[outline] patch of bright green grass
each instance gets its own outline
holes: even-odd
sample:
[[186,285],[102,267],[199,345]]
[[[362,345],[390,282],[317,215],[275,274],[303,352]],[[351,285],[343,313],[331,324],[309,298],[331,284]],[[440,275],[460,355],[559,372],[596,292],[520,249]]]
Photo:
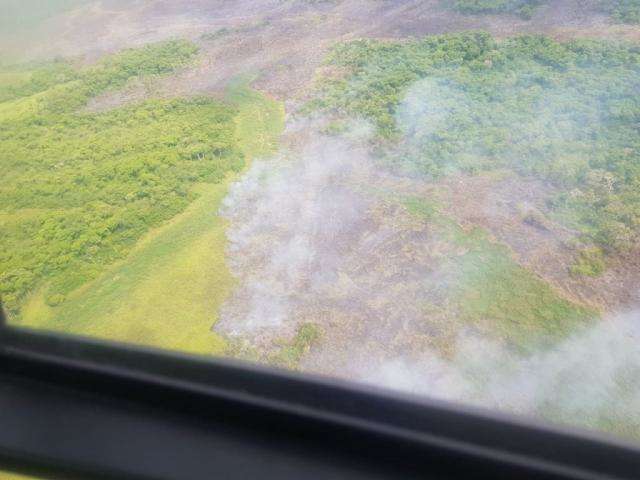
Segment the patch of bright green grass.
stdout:
[[277,351],[269,357],[269,363],[275,365],[285,368],[292,369],[297,369],[300,361],[304,355],[308,352],[311,347],[321,336],[321,331],[317,325],[310,323],[304,323],[298,329],[296,335],[292,341],[288,343],[283,343]]
[[167,224],[147,234],[126,259],[111,268],[95,280],[72,292],[64,302],[54,307],[47,305],[45,296],[40,292],[31,297],[23,308],[19,325],[30,327],[135,343],[196,353],[220,353],[224,347],[224,341],[211,330],[219,307],[233,287],[233,279],[226,266],[224,255],[226,243],[223,220],[217,216],[217,209],[227,190],[228,182],[217,184],[203,184],[199,189],[200,197]]
[[237,126],[236,132],[240,147],[249,158],[274,153],[277,147],[279,137],[284,128],[285,111],[283,103],[268,97],[248,87],[254,78],[250,76],[241,76],[231,82],[228,88],[226,98],[239,110],[236,119]]
[[589,247],[581,250],[574,264],[570,266],[570,273],[575,276],[583,276],[596,277],[601,275],[606,270],[606,263],[603,251],[597,247]]
[[425,220],[431,220],[435,218],[438,213],[438,206],[437,202],[417,197],[407,197],[403,202],[407,210],[413,215],[424,219]]
[[10,70],[4,71],[0,70],[0,89],[26,83],[29,79],[31,75],[29,71],[16,71]]
[[62,60],[54,60],[54,61],[42,63],[19,64],[10,66],[0,67],[0,102],[5,102],[9,100],[30,96],[47,90],[59,84],[69,82],[78,78],[80,74],[69,62]]
[[290,340],[280,339],[273,348],[266,352],[258,349],[245,339],[236,337],[227,340],[226,348],[224,352],[225,356],[256,363],[266,363],[274,366],[291,370],[298,370],[300,367],[300,362],[304,356],[321,337],[323,333],[319,326],[312,323],[304,323],[297,328],[296,335]]

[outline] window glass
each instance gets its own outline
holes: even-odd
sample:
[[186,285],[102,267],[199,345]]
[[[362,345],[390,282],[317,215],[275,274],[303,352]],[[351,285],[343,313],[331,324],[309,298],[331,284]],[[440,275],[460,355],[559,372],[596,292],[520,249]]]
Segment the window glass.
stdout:
[[216,356],[233,357],[601,431],[635,441],[640,437],[640,94],[640,2],[627,0],[237,0],[101,0],[0,0],[0,295],[11,325]]

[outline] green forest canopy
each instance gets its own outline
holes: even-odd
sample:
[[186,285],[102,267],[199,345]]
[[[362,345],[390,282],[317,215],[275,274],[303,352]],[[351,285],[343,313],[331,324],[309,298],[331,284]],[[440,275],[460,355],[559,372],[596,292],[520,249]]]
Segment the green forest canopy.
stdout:
[[364,117],[376,124],[378,149],[386,160],[403,169],[434,178],[458,171],[471,173],[506,168],[553,183],[562,189],[553,202],[554,213],[569,225],[580,230],[585,238],[610,251],[628,248],[636,242],[640,233],[640,95],[640,47],[630,44],[591,40],[576,40],[563,44],[542,36],[523,36],[498,42],[486,33],[472,32],[428,37],[410,42],[390,42],[363,40],[340,44],[335,47],[330,62],[346,71],[343,78],[324,81],[320,93],[312,106],[347,117]]
[[107,90],[122,87],[130,78],[168,73],[190,62],[198,50],[191,42],[174,40],[116,54],[89,68],[81,69],[59,62],[40,68],[15,84],[4,85],[0,91],[0,167],[3,173],[0,195],[3,200],[0,212],[0,294],[11,312],[15,313],[26,294],[45,282],[49,283],[47,300],[52,306],[63,301],[67,293],[95,276],[108,264],[124,256],[145,232],[183,210],[195,196],[190,187],[199,182],[220,182],[231,169],[237,171],[243,166],[243,155],[236,145],[234,119],[236,112],[231,106],[205,98],[154,100],[101,113],[85,113],[80,110],[90,98]]
[[[452,4],[454,9],[466,14],[487,14],[510,13],[516,14],[526,19],[530,19],[539,6],[549,3],[548,0],[455,0]],[[595,0],[595,6],[605,13],[609,14],[615,22],[635,24],[640,23],[640,0]],[[450,5],[449,1],[444,4]]]
[[621,23],[637,24],[640,23],[640,0],[601,0],[600,5],[603,11],[609,13],[614,20]]
[[546,2],[546,0],[455,0],[453,3],[453,8],[463,13],[472,14],[499,13],[514,13],[526,18],[530,18],[538,6]]

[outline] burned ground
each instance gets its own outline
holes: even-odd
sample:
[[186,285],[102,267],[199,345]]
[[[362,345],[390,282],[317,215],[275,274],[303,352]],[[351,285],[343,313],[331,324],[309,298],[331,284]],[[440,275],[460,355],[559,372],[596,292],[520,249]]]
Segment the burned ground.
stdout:
[[[493,15],[471,16],[453,12],[438,0],[348,0],[321,2],[308,2],[301,0],[184,0],[173,2],[154,0],[139,0],[132,2],[105,0],[88,2],[84,6],[48,21],[42,28],[49,40],[44,43],[38,34],[23,39],[18,36],[3,40],[3,47],[37,57],[57,55],[80,56],[88,63],[104,53],[173,37],[184,37],[196,41],[201,49],[201,61],[181,74],[153,85],[153,94],[171,96],[220,92],[231,79],[240,74],[256,74],[255,87],[280,99],[296,98],[306,92],[329,47],[336,42],[360,37],[397,39],[468,30],[485,30],[498,38],[525,33],[540,33],[563,39],[580,36],[626,38],[638,38],[637,27],[614,25],[589,2],[582,0],[555,0],[538,10],[531,20],[524,20],[514,15]],[[144,97],[149,91],[149,86],[132,85],[129,92],[112,93],[94,101],[93,108],[106,108]]]

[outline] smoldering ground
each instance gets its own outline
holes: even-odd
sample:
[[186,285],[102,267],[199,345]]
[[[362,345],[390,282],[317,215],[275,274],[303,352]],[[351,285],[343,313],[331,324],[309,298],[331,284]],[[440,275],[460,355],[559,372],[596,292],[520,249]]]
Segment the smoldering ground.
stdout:
[[[613,431],[635,437],[640,430],[640,353],[637,312],[584,323],[570,336],[525,353],[516,348],[490,320],[466,323],[460,298],[460,285],[470,283],[464,265],[470,247],[452,241],[433,219],[414,216],[407,207],[406,199],[445,201],[455,223],[457,195],[446,183],[404,168],[399,173],[370,155],[371,127],[348,128],[349,135],[331,136],[319,134],[321,120],[289,124],[289,135],[304,137],[278,157],[256,161],[242,179],[232,187],[221,212],[230,221],[228,255],[230,267],[238,280],[238,288],[224,306],[216,329],[266,353],[281,341],[293,338],[301,323],[317,324],[324,334],[299,364],[303,370],[366,382],[435,397]],[[423,147],[423,139],[445,127],[455,113],[469,104],[462,94],[440,81],[426,80],[410,88],[398,111],[397,122],[406,139],[405,148]],[[541,228],[511,216],[522,198],[508,198],[513,189],[484,197],[476,206],[478,218],[501,218],[480,226],[495,231],[498,241],[512,248],[513,263],[527,263],[527,248],[499,230],[501,223],[510,222],[517,226],[505,231],[539,241]],[[530,129],[537,132],[552,127],[553,102],[539,102],[533,111]],[[550,222],[542,234],[558,238],[544,247],[562,249],[572,234]],[[446,173],[473,191],[476,177],[463,175],[459,165],[448,165]],[[553,141],[563,141],[579,134],[576,123],[566,122],[554,134]],[[574,292],[548,277],[558,297],[575,298]],[[543,210],[545,197],[536,198],[537,189],[529,200]],[[566,260],[558,252],[549,252],[550,258]],[[505,320],[520,329],[518,317]],[[524,336],[541,332],[522,330]]]
[[349,187],[349,178],[355,174],[367,174],[366,150],[354,147],[347,149],[342,141],[329,142],[316,138],[305,144],[297,159],[291,159],[283,156],[256,162],[242,180],[233,186],[222,208],[222,214],[232,220],[228,234],[230,267],[241,283],[233,298],[224,308],[218,326],[223,331],[233,334],[240,334],[258,341],[267,342],[273,331],[286,335],[295,325],[293,318],[301,305],[322,296],[322,292],[336,283],[338,269],[351,246],[353,233],[364,230],[365,213],[369,203],[366,198]]
[[629,437],[637,438],[640,426],[640,312],[634,311],[606,319],[573,335],[553,348],[523,358],[496,342],[476,335],[460,334],[457,340],[454,359],[446,360],[430,351],[423,352],[417,357],[399,357],[392,360],[361,363],[349,374],[364,382],[436,398],[551,420],[584,427],[607,430]]
[[[637,312],[598,322],[550,349],[524,357],[499,341],[451,321],[455,313],[446,311],[446,293],[454,277],[445,260],[457,253],[437,238],[430,238],[428,229],[414,221],[400,208],[386,205],[355,181],[375,178],[378,186],[388,188],[394,179],[372,173],[372,165],[364,150],[348,149],[347,141],[316,138],[298,159],[277,159],[257,163],[232,191],[224,210],[233,225],[229,233],[231,264],[241,283],[236,293],[226,306],[218,328],[262,345],[293,334],[298,323],[311,321],[322,326],[326,335],[302,363],[305,370],[329,374],[434,397],[609,430],[634,436],[640,424],[640,376],[639,319]],[[420,307],[426,300],[439,305],[439,312],[427,314]],[[447,341],[452,355],[444,354],[437,339]]]

